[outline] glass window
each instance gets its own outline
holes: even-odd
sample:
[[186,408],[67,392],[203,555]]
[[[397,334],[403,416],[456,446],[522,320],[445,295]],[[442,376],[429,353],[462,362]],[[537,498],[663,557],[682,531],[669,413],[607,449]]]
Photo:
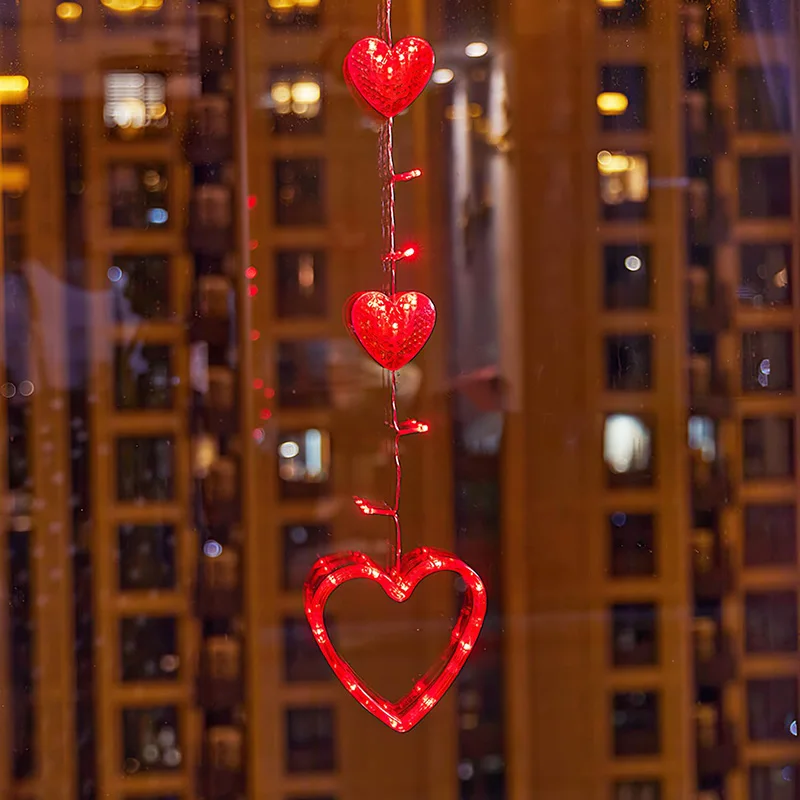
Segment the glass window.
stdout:
[[797,800],[797,790],[798,767],[796,763],[788,764],[783,764],[751,766],[749,773],[750,790],[749,795],[750,800]]
[[797,683],[795,677],[778,677],[767,679],[747,681],[747,705],[749,738],[754,741],[763,741],[776,740],[788,743],[794,742],[793,727],[796,732],[798,710]]
[[611,574],[615,577],[652,577],[656,575],[655,529],[654,517],[650,514],[627,514],[623,512],[614,512],[609,518],[610,560]]
[[267,0],[267,19],[272,26],[279,27],[289,27],[300,30],[306,28],[315,28],[320,22],[322,0]]
[[[284,677],[287,682],[311,682],[324,681],[331,678],[332,672],[313,636],[306,617],[286,618],[283,623],[284,669]],[[325,619],[330,633],[333,629],[330,619]]]
[[272,115],[274,133],[281,134],[317,134],[323,130],[322,101],[322,82],[319,73],[296,67],[271,71],[269,92],[265,102]]
[[124,255],[120,254],[112,257],[112,263],[107,272],[112,297],[113,317],[117,323],[130,323],[140,319],[161,319],[171,316],[173,312],[170,301],[170,267],[168,255]]
[[745,218],[786,218],[792,215],[791,184],[791,158],[787,156],[749,156],[739,159],[739,216]]
[[597,100],[597,108],[602,120],[602,129],[607,131],[622,130],[639,130],[647,127],[647,69],[642,66],[616,65],[604,65],[600,72],[600,85]]
[[740,286],[738,294],[740,303],[756,306],[779,306],[791,303],[791,286],[790,279],[792,260],[791,244],[746,244],[740,246]]
[[742,368],[742,387],[744,391],[771,391],[790,390],[793,385],[793,352],[791,331],[758,331],[743,333],[741,350]]
[[787,132],[791,130],[791,113],[789,100],[790,82],[789,69],[784,66],[773,65],[768,67],[748,66],[737,69],[737,118],[739,129],[743,131],[774,132]]
[[597,0],[597,4],[602,26],[609,29],[616,29],[630,27],[639,27],[644,25],[646,21],[646,0]]
[[278,469],[283,497],[305,495],[309,489],[312,495],[326,492],[330,469],[330,441],[328,433],[315,428],[302,431],[279,433],[278,456]]
[[291,708],[286,711],[286,736],[287,758],[286,769],[289,773],[334,771],[336,764],[335,733],[334,711],[330,708],[318,707],[309,708]]
[[120,620],[121,658],[122,681],[135,681],[174,680],[178,678],[179,663],[177,625],[176,617],[159,617],[137,616],[135,617],[124,617]]
[[648,691],[636,692],[614,693],[612,705],[613,735],[614,754],[619,757],[631,756],[654,755],[659,754],[660,744],[659,699],[656,692]]
[[759,31],[768,33],[783,34],[788,33],[790,22],[790,0],[772,0],[766,4],[761,0],[736,0],[737,23],[740,31],[747,32]]
[[302,588],[309,572],[318,558],[330,551],[331,543],[331,532],[328,526],[300,524],[292,524],[283,526],[283,539],[284,561],[283,580],[284,588],[289,590]]
[[147,130],[162,130],[167,127],[169,119],[166,103],[166,79],[162,74],[134,71],[117,71],[107,73],[104,77],[104,120],[107,128],[123,138],[131,138]]
[[651,369],[653,337],[648,335],[618,335],[606,337],[606,384],[608,389],[620,391],[644,391],[652,388]]
[[647,156],[640,154],[627,154],[623,152],[603,150],[597,154],[597,162],[603,218],[608,221],[639,220],[646,218],[648,211],[649,183],[649,169]]
[[796,652],[798,647],[797,595],[794,591],[774,591],[759,593],[748,593],[745,598],[745,618],[746,650],[751,653]]
[[133,775],[143,772],[176,770],[180,767],[182,760],[181,745],[178,738],[178,712],[174,706],[147,708],[130,708],[122,710],[123,770],[126,775]]
[[612,486],[641,485],[650,485],[653,481],[653,446],[651,429],[647,422],[640,417],[628,414],[614,414],[606,418],[604,432],[604,459],[609,472],[609,481]]
[[603,249],[604,283],[604,306],[610,310],[635,309],[649,308],[650,303],[651,274],[650,269],[650,249],[647,245],[632,244],[606,245]]
[[612,638],[611,644],[612,662],[615,667],[655,665],[658,661],[658,628],[657,621],[658,609],[654,603],[639,603],[635,604],[616,604],[611,607],[611,616]]
[[794,475],[794,420],[790,418],[775,417],[743,419],[743,471],[745,479],[764,479],[790,477]]
[[139,341],[115,347],[115,398],[116,408],[122,410],[145,409],[170,409],[173,403],[171,357],[171,348],[167,345],[146,345]]
[[278,343],[278,369],[279,375],[278,398],[281,406],[291,408],[324,406],[330,404],[328,375],[329,361],[329,343],[325,340],[298,340]]
[[628,781],[618,782],[614,788],[614,800],[661,800],[661,786],[659,781]]
[[168,185],[166,164],[156,164],[116,163],[109,166],[109,197],[111,212],[111,227],[116,228],[141,229],[154,229],[164,227],[168,221],[167,198]]
[[283,318],[306,317],[324,317],[328,312],[325,255],[322,251],[287,251],[283,250],[276,253],[276,278],[277,282],[276,301],[276,314]]
[[172,439],[166,437],[125,437],[117,440],[117,497],[122,502],[144,501],[164,501],[173,499],[174,489],[174,451]]
[[275,162],[275,198],[276,220],[279,225],[319,225],[325,221],[325,201],[322,174],[323,164],[321,159],[313,158],[280,160]]
[[127,591],[174,588],[176,580],[176,545],[174,528],[169,525],[122,525],[118,527],[119,574],[120,590]]
[[796,508],[792,505],[749,505],[744,508],[744,561],[746,566],[790,566],[795,564],[797,560],[796,521]]

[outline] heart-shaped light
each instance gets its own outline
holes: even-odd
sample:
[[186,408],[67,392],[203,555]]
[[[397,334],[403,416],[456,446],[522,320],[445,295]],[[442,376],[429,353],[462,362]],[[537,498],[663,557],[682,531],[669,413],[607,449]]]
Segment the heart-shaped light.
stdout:
[[374,37],[364,38],[355,43],[345,58],[343,71],[346,82],[356,99],[365,103],[367,107],[385,118],[392,118],[408,108],[421,93],[431,78],[434,69],[435,57],[432,47],[425,39],[411,36],[400,40],[392,48],[384,41]]
[[[476,642],[484,620],[487,602],[485,589],[479,576],[467,565],[453,554],[422,546],[403,556],[396,567],[387,572],[362,552],[346,552],[323,557],[313,567],[304,588],[305,611],[315,639],[336,676],[351,695],[368,711],[395,731],[408,732],[432,710],[450,687],[464,665]],[[330,640],[324,618],[325,605],[333,591],[348,581],[364,579],[377,583],[390,599],[405,603],[425,576],[442,572],[453,572],[461,578],[466,587],[464,601],[448,645],[438,661],[415,683],[411,691],[397,702],[391,702],[370,688],[338,653]]]
[[412,291],[390,296],[376,291],[357,293],[348,302],[345,309],[351,331],[371,357],[386,370],[397,370],[409,363],[422,349],[432,333],[436,319],[436,312],[432,301],[424,294]]

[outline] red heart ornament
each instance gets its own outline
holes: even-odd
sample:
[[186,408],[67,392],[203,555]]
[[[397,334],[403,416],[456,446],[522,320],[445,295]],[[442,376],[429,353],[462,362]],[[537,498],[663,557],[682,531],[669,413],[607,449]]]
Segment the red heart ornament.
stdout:
[[[362,552],[346,552],[320,558],[313,567],[304,588],[305,612],[315,639],[336,676],[351,695],[368,711],[391,728],[399,732],[408,732],[430,712],[446,693],[464,665],[476,642],[484,620],[487,602],[485,588],[477,573],[453,554],[423,546],[404,555],[393,569],[385,571]],[[417,585],[427,576],[441,572],[453,572],[461,578],[466,586],[464,602],[447,647],[437,662],[414,685],[411,691],[397,702],[391,702],[367,686],[348,663],[338,654],[329,637],[324,618],[325,604],[336,588],[351,580],[364,579],[376,582],[392,600],[403,603],[412,595]]]
[[421,93],[432,76],[435,60],[433,48],[425,39],[411,36],[400,40],[392,48],[384,41],[374,37],[364,38],[354,44],[345,59],[343,67],[344,78],[355,97],[383,117],[391,118],[408,108]]
[[424,294],[412,291],[389,296],[378,291],[369,291],[354,295],[345,307],[345,313],[349,315],[349,327],[369,355],[386,370],[397,370],[409,363],[422,349],[431,335],[436,321],[436,312],[432,301]]

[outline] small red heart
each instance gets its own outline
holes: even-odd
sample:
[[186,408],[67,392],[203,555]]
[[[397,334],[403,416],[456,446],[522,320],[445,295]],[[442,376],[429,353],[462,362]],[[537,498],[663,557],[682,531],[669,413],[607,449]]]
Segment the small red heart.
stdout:
[[421,93],[432,76],[435,62],[434,50],[425,39],[411,36],[400,40],[392,48],[384,41],[374,37],[364,38],[355,43],[345,58],[343,69],[345,80],[357,100],[365,102],[368,108],[387,118],[392,118],[408,108]]
[[[429,713],[444,695],[460,672],[473,648],[480,632],[486,612],[486,592],[480,578],[469,566],[452,554],[423,546],[411,551],[402,557],[397,566],[387,572],[362,552],[339,553],[319,559],[312,569],[304,589],[305,612],[317,643],[336,676],[350,693],[367,711],[398,732],[408,732]],[[461,612],[451,634],[450,641],[439,660],[414,685],[411,691],[397,702],[391,702],[367,686],[351,667],[337,652],[330,639],[325,625],[324,610],[327,601],[336,588],[351,580],[364,579],[376,582],[392,600],[403,603],[412,595],[416,587],[426,576],[441,572],[454,572],[463,580],[466,590]]]
[[349,315],[349,327],[369,355],[386,370],[398,370],[412,360],[422,349],[431,335],[436,319],[436,312],[432,301],[424,294],[412,291],[390,296],[376,291],[369,291],[354,295],[345,307],[345,313]]

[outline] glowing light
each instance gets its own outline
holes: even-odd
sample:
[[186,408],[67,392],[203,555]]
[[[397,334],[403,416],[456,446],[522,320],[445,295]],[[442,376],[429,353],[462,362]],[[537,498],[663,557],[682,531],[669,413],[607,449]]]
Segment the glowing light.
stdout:
[[120,281],[123,277],[123,273],[121,269],[117,266],[111,266],[107,272],[107,276],[110,281],[115,283]]
[[265,421],[270,419],[272,415],[272,412],[268,409],[265,408],[260,410],[260,418]]
[[82,16],[83,10],[81,5],[76,2],[60,2],[56,8],[56,16],[63,21],[76,21]]
[[253,389],[258,390],[259,390],[263,388],[264,383],[263,379],[257,378],[253,380]]
[[414,169],[403,173],[396,174],[393,179],[394,183],[401,182],[405,182],[413,180],[422,176],[422,170],[418,169]]
[[640,270],[642,266],[642,262],[640,258],[634,255],[631,255],[626,257],[624,261],[624,265],[627,270],[631,272],[636,272]]
[[629,103],[627,96],[619,92],[603,92],[597,96],[596,102],[599,113],[605,116],[615,116],[624,114],[628,107]]
[[22,380],[19,385],[19,391],[22,396],[28,396],[32,395],[35,389],[34,385],[31,381],[27,380]]
[[416,248],[413,246],[408,246],[402,253],[403,258],[409,258],[413,257],[416,253]]
[[247,287],[247,291],[249,296],[252,297],[256,296],[258,292],[258,287],[254,285],[251,285]]
[[251,330],[250,335],[251,342],[252,341],[256,341],[260,339],[260,332],[257,330]]
[[465,54],[471,58],[480,58],[488,54],[489,48],[485,42],[480,41],[476,41],[468,44],[465,48]]
[[19,75],[4,75],[0,77],[0,104],[20,104],[26,102],[28,98],[29,81],[27,77]]
[[623,8],[625,4],[625,0],[598,0],[598,4],[601,8],[612,9],[618,9]]
[[212,558],[217,558],[222,554],[223,550],[222,546],[216,540],[210,539],[204,542],[203,551],[206,556]]
[[432,78],[433,83],[439,85],[446,85],[453,81],[455,75],[452,69],[446,68],[439,68],[434,71]]
[[246,268],[245,273],[246,278],[251,280],[255,278],[257,274],[257,270],[254,266],[250,266]]
[[279,448],[279,453],[281,457],[288,459],[294,458],[298,456],[300,452],[299,444],[293,441],[286,441],[281,444]]
[[101,0],[103,6],[118,13],[130,13],[138,10],[143,7],[143,0]]
[[149,223],[156,225],[160,225],[166,223],[168,219],[168,212],[162,208],[150,208],[147,212],[147,218]]
[[250,240],[248,248],[252,251],[258,248],[259,247],[259,243],[257,239]]
[[247,201],[248,209],[251,210],[255,209],[257,205],[257,197],[254,195],[249,195]]
[[642,420],[637,417],[627,414],[616,414],[608,417],[605,424],[604,439],[604,458],[610,470],[617,475],[645,470],[649,464],[651,456],[651,438],[649,430]]
[[317,82],[311,81],[299,81],[292,84],[291,91],[291,98],[294,103],[306,104],[311,105],[319,102],[321,97],[321,91],[320,86]]

